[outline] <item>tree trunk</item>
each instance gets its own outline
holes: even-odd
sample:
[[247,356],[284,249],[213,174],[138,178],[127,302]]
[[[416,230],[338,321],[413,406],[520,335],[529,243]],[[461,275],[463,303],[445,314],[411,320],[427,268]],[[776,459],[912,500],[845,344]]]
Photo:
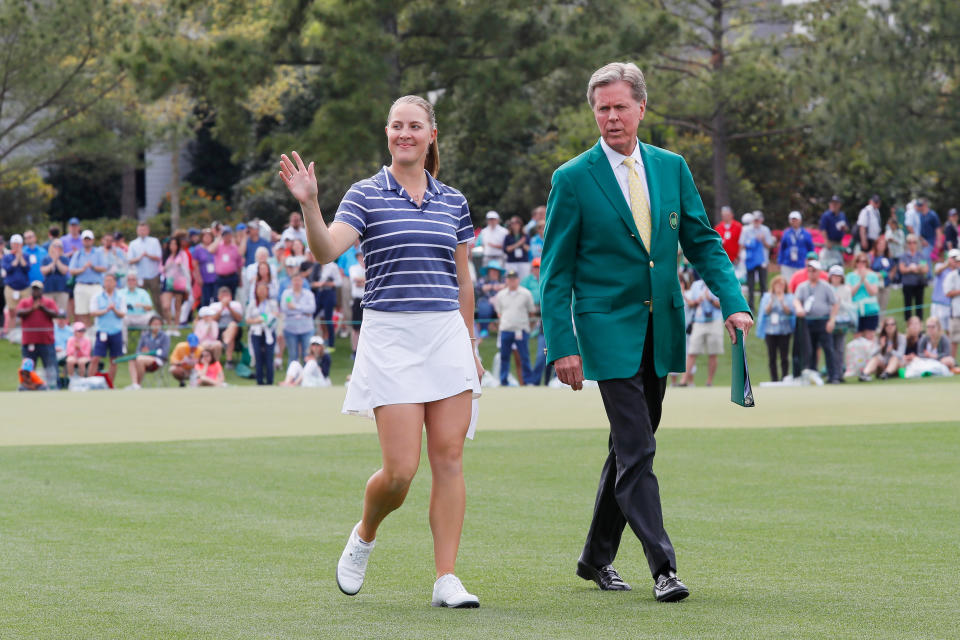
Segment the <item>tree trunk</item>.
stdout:
[[180,196],[181,192],[179,142],[179,138],[174,136],[170,147],[171,153],[171,180],[170,184],[171,202],[171,233],[175,232],[180,226]]
[[121,199],[121,217],[127,219],[134,219],[137,215],[136,186],[136,166],[128,165],[123,168],[122,176]]
[[719,111],[712,120],[712,139],[713,155],[712,160],[714,195],[714,204],[715,223],[720,221],[720,211],[723,206],[731,206],[730,199],[729,178],[727,170],[728,149],[726,117]]
[[[712,161],[714,192],[714,211],[715,221],[719,223],[721,207],[730,205],[729,177],[727,171],[728,145],[728,133],[724,104],[718,103],[714,110],[714,115],[711,122],[712,134],[713,157]],[[713,81],[714,87],[721,87],[725,55],[723,39],[724,35],[724,2],[720,0],[713,3],[712,47],[710,64],[712,68]],[[724,100],[721,95],[719,99]]]

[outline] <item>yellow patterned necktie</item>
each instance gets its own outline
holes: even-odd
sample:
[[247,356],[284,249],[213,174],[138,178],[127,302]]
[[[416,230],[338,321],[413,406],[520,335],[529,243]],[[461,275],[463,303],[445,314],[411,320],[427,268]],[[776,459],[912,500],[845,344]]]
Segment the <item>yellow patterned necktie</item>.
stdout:
[[651,237],[652,229],[649,203],[640,177],[636,167],[636,160],[632,157],[628,157],[623,160],[623,164],[628,167],[628,186],[631,212],[643,243],[648,252],[651,251]]

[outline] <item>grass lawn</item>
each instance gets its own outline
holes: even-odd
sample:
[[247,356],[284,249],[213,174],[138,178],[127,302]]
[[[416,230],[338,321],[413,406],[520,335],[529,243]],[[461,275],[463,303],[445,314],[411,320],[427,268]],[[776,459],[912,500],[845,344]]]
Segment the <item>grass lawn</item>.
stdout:
[[[467,446],[468,511],[458,573],[482,602],[480,610],[437,610],[428,605],[433,579],[427,508],[429,477],[426,459],[405,506],[383,525],[363,590],[353,599],[340,594],[333,579],[336,560],[359,511],[363,485],[380,460],[374,436],[357,435],[0,448],[0,638],[562,638],[641,637],[810,638],[956,637],[960,606],[956,552],[960,478],[956,460],[957,424],[925,424],[764,429],[665,429],[660,432],[657,465],[668,530],[677,548],[681,575],[694,594],[678,606],[654,603],[640,543],[627,534],[616,565],[635,591],[603,594],[573,574],[589,518],[607,436],[603,430],[485,432]],[[79,430],[101,417],[77,418]]]

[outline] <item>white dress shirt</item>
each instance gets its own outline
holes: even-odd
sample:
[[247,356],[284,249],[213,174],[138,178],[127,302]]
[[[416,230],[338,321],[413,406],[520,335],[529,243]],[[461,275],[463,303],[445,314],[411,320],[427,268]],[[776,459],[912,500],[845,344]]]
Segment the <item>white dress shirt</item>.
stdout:
[[[616,179],[619,185],[627,205],[628,210],[630,210],[630,205],[628,167],[622,163],[626,156],[613,149],[601,138],[600,141],[601,146],[610,164]],[[650,201],[649,191],[642,158],[639,148],[639,141],[636,142],[634,149],[631,155],[635,160],[635,167],[640,177],[646,196],[648,204]]]

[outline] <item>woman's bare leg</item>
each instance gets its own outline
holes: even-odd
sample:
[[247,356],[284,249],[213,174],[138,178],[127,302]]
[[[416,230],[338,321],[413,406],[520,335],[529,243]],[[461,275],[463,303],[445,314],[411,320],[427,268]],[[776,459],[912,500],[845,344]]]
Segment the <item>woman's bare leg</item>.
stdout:
[[374,410],[382,453],[383,466],[371,476],[366,485],[363,508],[363,517],[357,533],[363,542],[371,542],[375,539],[378,527],[388,514],[402,505],[419,465],[424,419],[424,404],[397,404],[378,407]]
[[464,441],[470,422],[472,392],[466,391],[456,396],[425,404],[428,455],[432,473],[432,481],[430,505],[430,522],[434,540],[434,549],[437,577],[454,571],[462,531],[465,508],[465,488],[462,459]]

